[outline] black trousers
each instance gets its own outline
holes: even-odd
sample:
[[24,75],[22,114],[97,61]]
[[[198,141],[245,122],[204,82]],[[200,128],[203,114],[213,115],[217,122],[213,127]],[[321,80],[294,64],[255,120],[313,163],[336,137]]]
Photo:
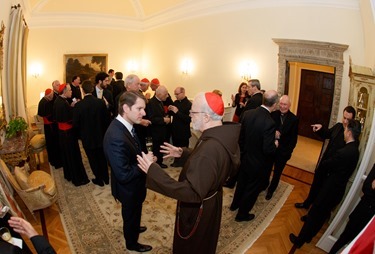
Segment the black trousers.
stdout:
[[84,147],[91,168],[93,173],[94,174],[96,179],[101,180],[105,182],[109,182],[109,176],[107,163],[104,152],[102,147],[93,149],[85,148]]
[[254,205],[262,189],[262,183],[264,183],[265,174],[265,170],[251,169],[247,169],[241,168],[240,171],[237,185],[231,206],[233,209],[239,208],[238,213],[239,216],[245,216],[250,212]]
[[139,236],[139,232],[141,219],[142,207],[142,202],[138,202],[134,204],[131,204],[131,202],[125,202],[127,203],[122,203],[122,207],[123,229],[124,237],[125,239],[127,248],[133,248],[137,245]]
[[315,170],[313,181],[311,186],[310,189],[308,196],[304,202],[305,205],[310,206],[315,200],[327,176],[327,172],[321,168],[319,167]]
[[[273,169],[274,169],[272,178],[271,182],[268,187],[268,192],[270,193],[274,193],[280,181],[281,176],[286,164],[288,160],[288,159],[283,158],[279,157],[276,157],[276,159],[273,165],[274,165]],[[271,169],[268,173],[267,171],[268,174],[266,178],[267,184],[268,186],[270,175],[272,170],[272,166],[271,164]]]
[[48,158],[49,163],[56,168],[58,168],[62,167],[62,162],[59,143],[59,137],[57,127],[53,124],[45,124],[44,127],[44,131],[46,142],[46,146]]

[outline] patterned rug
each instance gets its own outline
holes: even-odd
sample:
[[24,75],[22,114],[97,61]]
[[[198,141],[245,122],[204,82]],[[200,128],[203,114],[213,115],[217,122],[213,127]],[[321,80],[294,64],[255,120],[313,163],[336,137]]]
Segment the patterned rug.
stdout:
[[[52,169],[59,194],[59,204],[62,212],[61,217],[72,253],[88,253],[92,254],[107,253],[131,253],[126,251],[122,230],[121,204],[115,202],[110,191],[110,186],[100,187],[90,183],[84,186],[77,187],[63,179],[62,169]],[[229,210],[234,191],[224,187],[223,210],[221,228],[217,253],[242,253],[252,245],[273,219],[288,197],[294,186],[281,181],[279,187],[270,201],[266,201],[264,191],[260,195],[256,204],[252,211],[256,216],[253,221],[238,223],[234,221],[236,213]],[[148,189],[146,199],[143,205],[142,225],[148,226],[148,230],[140,235],[139,242],[153,246],[151,253],[171,253],[175,215],[176,201]],[[168,168],[167,172],[173,177],[178,178],[181,168]],[[93,178],[88,164],[87,157],[83,154],[83,161],[90,179]]]

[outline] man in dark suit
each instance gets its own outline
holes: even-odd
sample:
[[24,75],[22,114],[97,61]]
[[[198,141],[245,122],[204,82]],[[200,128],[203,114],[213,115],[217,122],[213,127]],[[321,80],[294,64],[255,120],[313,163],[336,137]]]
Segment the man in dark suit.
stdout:
[[83,82],[82,87],[84,94],[84,99],[78,102],[75,106],[73,112],[73,126],[77,129],[87,156],[89,161],[90,166],[95,177],[92,181],[95,184],[99,186],[104,186],[104,183],[109,185],[109,179],[108,168],[103,149],[103,140],[105,132],[110,122],[110,116],[106,108],[104,101],[94,97],[92,93],[94,86],[91,81],[88,80]]
[[[126,92],[125,85],[123,78],[123,73],[121,72],[116,72],[115,74],[116,80],[113,84],[113,91],[112,93],[114,101],[120,93],[121,95],[125,90]],[[115,103],[115,112],[117,112],[116,106],[118,106]]]
[[163,103],[168,97],[168,92],[165,86],[159,86],[156,90],[154,95],[149,101],[147,105],[148,116],[151,123],[151,128],[153,147],[153,152],[157,159],[157,163],[163,168],[167,168],[167,165],[163,164],[163,155],[160,151],[160,146],[166,141],[167,135],[167,127],[170,123],[171,119],[166,114],[164,108]]
[[272,117],[276,124],[276,131],[275,138],[279,141],[279,145],[276,151],[275,156],[272,156],[268,164],[267,171],[267,175],[265,184],[265,188],[267,188],[272,168],[274,165],[274,170],[271,183],[268,189],[266,196],[266,200],[271,199],[273,194],[277,187],[279,183],[282,172],[287,162],[291,157],[293,150],[297,144],[298,132],[298,124],[299,120],[290,110],[291,103],[288,95],[284,95],[280,97],[279,105],[279,109],[271,113],[271,117]]
[[311,241],[313,237],[317,234],[325,222],[330,216],[331,211],[340,203],[345,193],[346,186],[349,179],[356,167],[359,158],[358,143],[358,138],[361,132],[361,124],[356,120],[349,120],[349,121],[344,130],[344,136],[345,144],[343,148],[337,150],[335,153],[325,160],[321,162],[321,166],[327,173],[327,175],[307,215],[308,216],[303,216],[305,222],[298,236],[291,234],[289,236],[291,242],[299,249],[304,243]]
[[107,109],[111,116],[112,117],[114,113],[114,103],[112,93],[109,89],[106,89],[110,81],[109,80],[109,75],[104,72],[100,72],[96,75],[95,79],[96,85],[94,90],[93,91],[92,95],[104,101]]
[[[111,188],[113,197],[122,203],[123,230],[127,249],[142,252],[150,251],[153,247],[138,243],[139,233],[143,232],[148,228],[140,226],[142,210],[142,204],[145,199],[146,193],[146,188],[145,184],[146,176],[139,168],[137,164],[137,154],[141,155],[141,146],[133,126],[135,124],[139,124],[145,114],[145,109],[146,101],[143,95],[137,92],[127,91],[120,96],[119,101],[119,114],[111,123],[106,132],[103,143],[105,155],[111,167]],[[150,159],[153,160],[153,155],[149,153]]]
[[310,188],[308,196],[303,203],[295,203],[295,208],[303,208],[308,209],[315,199],[324,181],[327,176],[327,173],[321,165],[325,160],[330,158],[338,150],[345,146],[344,135],[344,130],[347,125],[349,121],[355,117],[356,113],[355,109],[351,106],[347,106],[343,111],[343,116],[342,123],[336,123],[333,127],[329,128],[324,127],[320,124],[316,124],[312,125],[313,131],[317,133],[321,138],[325,139],[329,139],[327,147],[321,159],[316,168],[314,175],[313,182]]
[[258,79],[253,79],[249,80],[249,89],[248,91],[251,96],[247,101],[243,111],[244,112],[251,109],[254,109],[262,105],[263,95],[261,91],[261,87],[260,82]]
[[74,101],[77,102],[81,100],[82,98],[82,96],[80,88],[81,81],[79,76],[73,76],[71,84],[72,93],[72,97],[68,99],[69,104],[70,104]]
[[255,109],[246,111],[243,116],[239,143],[241,151],[241,164],[237,187],[233,199],[230,210],[234,211],[239,209],[235,220],[239,222],[252,220],[255,216],[254,214],[249,214],[256,201],[266,177],[266,169],[265,171],[266,162],[270,156],[274,154],[278,145],[278,140],[275,140],[275,123],[271,117],[270,113],[276,108],[278,97],[276,90],[269,90],[264,95],[264,101],[262,106]]

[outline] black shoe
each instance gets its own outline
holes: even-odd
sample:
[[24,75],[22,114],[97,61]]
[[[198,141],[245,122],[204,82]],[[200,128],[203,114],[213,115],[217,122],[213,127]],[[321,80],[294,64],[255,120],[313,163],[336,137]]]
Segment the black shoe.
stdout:
[[230,211],[234,211],[238,209],[238,206],[234,206],[233,204],[229,207]]
[[244,216],[240,216],[237,214],[236,218],[235,216],[235,221],[237,222],[250,221],[254,219],[255,217],[255,215],[253,214],[248,214]]
[[270,200],[272,198],[273,194],[274,193],[268,192],[267,193],[265,199],[268,200]]
[[302,240],[298,239],[297,235],[296,237],[292,232],[289,236],[290,241],[298,248],[301,248],[304,243]]
[[91,180],[94,184],[99,186],[102,187],[104,186],[104,182],[101,180],[95,178]]
[[147,229],[147,227],[145,226],[140,226],[139,231],[139,233],[142,233],[146,231]]
[[162,163],[161,163],[158,165],[162,168],[168,168],[168,166]]
[[80,182],[76,183],[73,184],[76,186],[76,187],[85,185],[89,183],[90,181],[87,179],[84,180]]
[[300,209],[301,208],[308,209],[309,207],[309,205],[307,205],[304,203],[295,203],[295,207]]
[[309,215],[305,215],[301,217],[300,220],[304,222],[307,220],[308,216]]
[[133,247],[134,246],[130,247],[127,247],[128,250],[140,252],[145,252],[153,250],[151,249],[153,248],[149,245],[145,245],[141,244],[138,243],[137,245]]

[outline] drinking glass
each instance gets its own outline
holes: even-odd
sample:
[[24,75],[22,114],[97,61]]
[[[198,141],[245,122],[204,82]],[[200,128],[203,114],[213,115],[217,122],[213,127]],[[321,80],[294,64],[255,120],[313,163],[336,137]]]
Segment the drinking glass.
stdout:
[[152,139],[151,137],[146,137],[146,145],[147,151],[152,151],[153,148]]
[[0,235],[3,240],[10,243],[12,242],[12,237],[10,232],[8,228],[6,227],[1,227],[0,230]]

